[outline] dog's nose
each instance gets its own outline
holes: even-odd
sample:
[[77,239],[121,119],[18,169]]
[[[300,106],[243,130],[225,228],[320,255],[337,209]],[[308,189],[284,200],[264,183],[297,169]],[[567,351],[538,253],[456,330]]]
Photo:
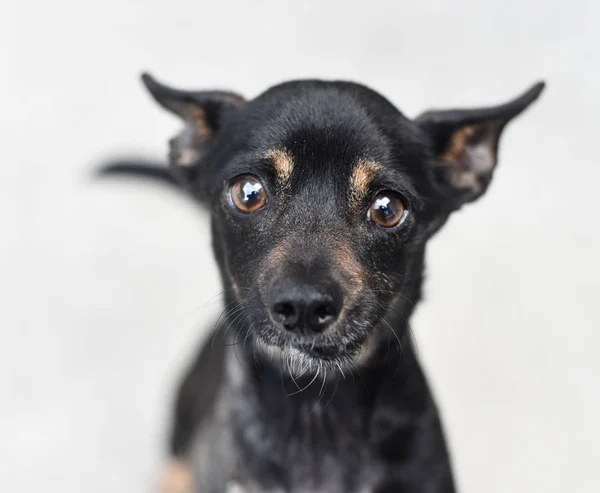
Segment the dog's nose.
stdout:
[[270,291],[271,295],[270,310],[273,319],[287,330],[300,332],[306,334],[322,332],[336,320],[341,310],[342,300],[338,289],[331,285],[302,283],[289,280],[284,280],[273,285]]

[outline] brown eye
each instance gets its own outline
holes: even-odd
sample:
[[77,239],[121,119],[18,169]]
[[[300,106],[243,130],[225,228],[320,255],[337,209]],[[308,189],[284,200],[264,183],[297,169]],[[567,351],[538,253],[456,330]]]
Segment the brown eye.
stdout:
[[377,195],[370,207],[368,213],[368,218],[375,222],[378,225],[382,227],[389,228],[393,227],[404,221],[408,213],[397,193],[391,192],[383,192]]
[[266,193],[261,183],[255,178],[251,176],[242,176],[233,183],[230,188],[230,196],[232,201],[236,208],[243,212],[249,213],[254,212],[262,208],[266,202]]

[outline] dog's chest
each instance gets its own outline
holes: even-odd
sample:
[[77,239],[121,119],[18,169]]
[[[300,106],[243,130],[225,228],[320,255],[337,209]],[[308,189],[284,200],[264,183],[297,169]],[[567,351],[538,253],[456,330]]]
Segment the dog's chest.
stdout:
[[286,410],[280,409],[277,416],[259,416],[249,407],[235,410],[232,417],[233,444],[236,451],[238,467],[231,485],[232,491],[251,493],[257,492],[328,493],[334,492],[357,493],[373,492],[383,476],[384,468],[371,445],[368,434],[368,426],[360,415],[337,404],[308,401],[298,401]]
[[[256,485],[248,485],[244,486],[236,481],[232,481],[228,483],[224,493],[291,493],[289,492],[298,493],[329,493],[341,491],[345,491],[338,489],[321,489],[317,490],[308,488],[302,489],[287,490],[280,488],[271,489],[267,490],[260,486]],[[347,492],[350,493],[377,493],[378,490],[374,487],[367,486],[362,489],[354,491],[354,490]],[[335,485],[333,488],[337,488]]]

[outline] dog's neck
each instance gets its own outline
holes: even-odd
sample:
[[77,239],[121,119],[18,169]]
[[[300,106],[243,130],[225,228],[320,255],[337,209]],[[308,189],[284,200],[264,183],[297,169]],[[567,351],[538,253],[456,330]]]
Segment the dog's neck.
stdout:
[[[412,422],[425,413],[432,405],[425,378],[419,365],[407,326],[402,333],[400,348],[396,339],[387,341],[383,338],[371,358],[363,366],[340,372],[328,371],[327,376],[323,374],[292,376],[277,364],[257,351],[253,344],[239,345],[227,354],[228,378],[227,393],[232,408],[234,428],[240,434],[242,442],[250,439],[252,448],[257,445],[243,430],[260,430],[260,435],[270,443],[280,444],[280,437],[285,436],[288,440],[302,443],[302,437],[318,435],[321,444],[329,443],[335,448],[349,436],[353,436],[357,443],[366,443],[370,440],[378,441],[380,432],[378,422],[385,428],[389,425],[390,417],[402,416]],[[328,429],[327,436],[321,436],[323,429]],[[285,448],[273,454],[285,454]]]

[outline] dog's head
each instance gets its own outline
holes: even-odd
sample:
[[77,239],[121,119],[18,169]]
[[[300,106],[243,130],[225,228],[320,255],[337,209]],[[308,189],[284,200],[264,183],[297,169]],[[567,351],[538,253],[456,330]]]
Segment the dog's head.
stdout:
[[419,295],[426,241],[442,226],[451,212],[483,195],[490,182],[497,162],[499,137],[506,124],[536,99],[544,87],[541,82],[508,104],[483,109],[430,111],[414,120],[407,119],[386,99],[364,86],[345,82],[297,81],[276,86],[250,102],[230,92],[190,92],[171,89],[144,75],[144,81],[156,101],[185,120],[184,130],[171,141],[170,167],[181,184],[210,209],[216,255],[226,289],[228,304],[243,306],[245,325],[258,343],[307,362],[333,366],[352,363],[374,337],[396,337],[386,318],[392,309],[406,318]]

